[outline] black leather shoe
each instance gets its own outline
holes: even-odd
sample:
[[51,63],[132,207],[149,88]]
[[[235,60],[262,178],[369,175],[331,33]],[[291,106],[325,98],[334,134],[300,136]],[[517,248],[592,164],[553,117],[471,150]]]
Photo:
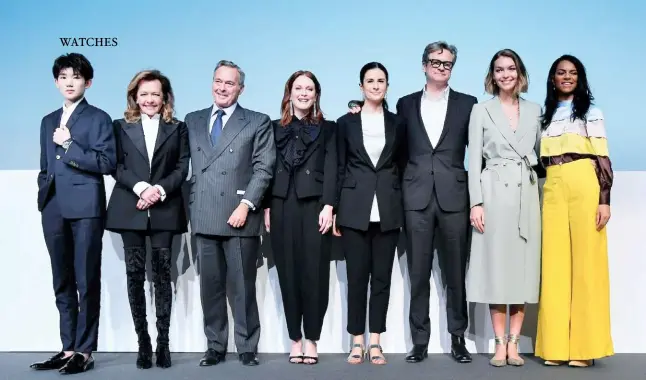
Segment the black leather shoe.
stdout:
[[156,366],[162,368],[170,368],[172,364],[170,351],[168,346],[166,345],[158,345],[156,351]]
[[425,345],[414,345],[412,349],[407,355],[404,359],[409,363],[417,363],[422,361],[426,358],[428,357],[428,347]]
[[246,366],[255,366],[259,364],[258,357],[254,354],[256,353],[251,353],[247,352],[249,353],[243,353],[239,354],[239,359],[242,364]]
[[37,362],[30,365],[30,369],[41,370],[52,370],[56,369],[57,370],[63,367],[68,361],[72,357],[65,357],[65,353],[61,351],[55,355],[46,360],[41,362]]
[[67,363],[58,371],[62,374],[76,374],[88,371],[94,368],[94,358],[90,355],[86,360],[83,354],[75,353]]
[[213,349],[208,349],[205,353],[199,364],[201,366],[211,366],[216,365],[225,360],[226,354],[222,352],[218,352]]
[[465,345],[465,341],[464,337],[452,335],[451,354],[456,361],[460,363],[469,363],[473,360]]

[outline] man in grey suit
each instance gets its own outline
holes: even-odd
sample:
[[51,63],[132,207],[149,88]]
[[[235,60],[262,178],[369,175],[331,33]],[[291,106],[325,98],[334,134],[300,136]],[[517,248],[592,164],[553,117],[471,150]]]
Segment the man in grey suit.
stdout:
[[243,91],[245,74],[237,65],[229,61],[220,61],[214,71],[212,87],[214,103],[211,107],[188,114],[185,119],[189,132],[192,176],[190,182],[189,208],[191,229],[196,238],[200,275],[201,299],[204,316],[204,328],[209,347],[200,362],[201,366],[215,365],[224,360],[228,345],[228,331],[227,292],[231,303],[235,325],[235,342],[240,361],[245,365],[258,365],[256,354],[260,333],[260,325],[255,286],[263,216],[259,206],[271,179],[275,162],[275,143],[269,116],[243,108],[236,102]]

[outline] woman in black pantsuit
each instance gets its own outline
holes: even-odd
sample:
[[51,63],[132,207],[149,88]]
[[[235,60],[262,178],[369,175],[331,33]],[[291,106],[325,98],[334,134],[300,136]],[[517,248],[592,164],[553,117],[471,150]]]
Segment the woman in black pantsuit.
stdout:
[[347,360],[352,364],[362,363],[365,351],[364,341],[367,290],[370,283],[369,320],[369,346],[367,355],[373,364],[386,364],[380,344],[380,334],[386,331],[386,319],[395,251],[404,218],[401,189],[401,175],[405,161],[405,126],[401,118],[387,110],[385,97],[388,86],[388,72],[384,66],[374,61],[365,65],[360,72],[360,85],[365,99],[360,113],[347,114],[338,119],[337,146],[339,157],[339,199],[335,219],[334,234],[340,236],[346,259],[348,286],[348,321],[347,330],[353,337],[352,348]]
[[[319,339],[328,304],[331,236],[333,209],[336,198],[337,178],[336,123],[323,120],[320,105],[320,84],[314,75],[307,71],[296,71],[287,81],[281,107],[281,119],[273,122],[277,153],[274,176],[265,200],[265,223],[268,231],[278,275],[288,331],[292,344],[289,362],[294,363],[315,364],[319,361],[316,344]],[[302,342],[301,322],[306,342]]]
[[150,368],[152,364],[152,346],[147,328],[145,290],[146,236],[151,239],[154,294],[158,331],[156,353],[156,366],[164,368],[170,367],[169,332],[172,303],[171,266],[171,247],[173,236],[187,231],[187,223],[181,191],[181,187],[188,175],[189,155],[188,137],[186,125],[174,118],[174,97],[169,80],[157,70],[136,73],[127,90],[127,108],[124,119],[115,120],[114,124],[117,146],[117,169],[114,176],[116,183],[110,198],[107,212],[106,229],[121,234],[124,246],[128,296],[139,347],[136,363],[138,368]]

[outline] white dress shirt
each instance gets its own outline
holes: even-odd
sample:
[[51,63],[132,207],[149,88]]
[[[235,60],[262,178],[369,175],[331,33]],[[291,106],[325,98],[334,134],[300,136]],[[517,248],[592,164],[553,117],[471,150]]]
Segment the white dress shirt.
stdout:
[[[385,128],[384,113],[371,113],[361,112],[361,120],[364,146],[374,166],[376,166],[385,145]],[[376,192],[375,192],[370,217],[370,222],[379,222],[380,220]]]
[[[237,102],[226,108],[221,109],[226,113],[222,117],[222,129],[224,130],[228,121],[233,113],[237,107]],[[220,108],[214,104],[212,109],[210,118],[209,123],[209,137],[210,137],[214,123],[216,119],[216,113]],[[256,208],[253,203],[246,199],[242,199],[241,202],[245,204],[253,210]]]
[[428,136],[433,147],[435,149],[443,129],[448,106],[448,97],[450,90],[448,86],[442,91],[438,97],[434,97],[426,91],[426,85],[423,90],[421,105],[421,112],[422,120]]
[[[150,166],[152,169],[152,160],[159,128],[160,115],[156,113],[152,118],[145,114],[141,114],[141,122],[145,139],[145,143],[147,151]],[[138,197],[151,185],[144,181],[136,183],[133,190]],[[166,195],[165,191],[160,185],[154,185],[160,191],[161,197],[161,201],[165,201]]]
[[78,105],[84,98],[85,97],[81,97],[81,98],[69,106],[66,106],[64,103],[62,109],[62,114],[60,124],[60,126],[66,126],[66,124],[69,119],[69,118]]

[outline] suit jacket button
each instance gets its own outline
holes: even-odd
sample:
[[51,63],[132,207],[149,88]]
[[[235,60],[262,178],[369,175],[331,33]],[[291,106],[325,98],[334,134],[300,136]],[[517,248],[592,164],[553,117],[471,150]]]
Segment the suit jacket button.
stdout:
[[231,154],[233,151],[233,149],[230,148],[229,151]]
[[223,192],[221,192],[220,195],[223,196],[226,194]]
[[199,147],[198,146],[197,151],[201,151],[201,147]]
[[309,175],[310,173],[310,171],[308,170],[306,170],[306,174]]
[[60,155],[56,155],[56,159],[60,159]]
[[223,172],[220,174],[225,175],[228,173],[226,171],[221,171]]

